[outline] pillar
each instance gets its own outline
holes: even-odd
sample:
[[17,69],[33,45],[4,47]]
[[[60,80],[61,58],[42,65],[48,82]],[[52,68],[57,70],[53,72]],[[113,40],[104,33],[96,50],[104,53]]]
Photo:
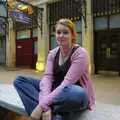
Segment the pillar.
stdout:
[[[46,61],[49,49],[49,31],[48,33],[49,29],[48,29],[49,27],[47,21],[47,5],[45,4],[39,7],[42,8],[42,19],[41,18],[42,22],[40,20],[41,16],[41,15],[39,14],[37,15],[40,15],[40,16],[38,16],[38,23],[39,21],[38,25],[39,23],[38,30],[38,57],[36,65],[36,69],[39,71],[44,71],[45,69]],[[42,27],[39,27],[40,26]]]
[[86,28],[85,26],[85,22],[82,18],[82,39],[83,43],[82,41],[83,45],[83,48],[84,46],[87,50],[89,54],[91,63],[92,73],[94,73],[94,58],[93,54],[94,56],[93,46],[94,48],[93,43],[93,21],[92,6],[92,0],[86,0]]
[[10,68],[11,68],[15,67],[16,63],[16,50],[15,37],[15,33],[14,24],[12,18],[8,18],[8,29],[6,33],[6,66]]

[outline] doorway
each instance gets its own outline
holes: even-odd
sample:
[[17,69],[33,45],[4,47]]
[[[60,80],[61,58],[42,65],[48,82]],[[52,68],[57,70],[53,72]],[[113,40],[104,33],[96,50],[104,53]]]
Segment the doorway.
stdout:
[[18,67],[22,67],[35,68],[37,59],[37,52],[36,54],[37,48],[36,49],[37,45],[37,39],[27,38],[29,39],[20,39],[16,41],[16,66]]
[[119,48],[120,42],[120,30],[113,30],[107,31],[107,30],[105,31],[101,31],[95,32],[95,45],[94,49],[95,63],[95,73],[98,73],[99,70],[107,70],[116,71],[120,72],[120,61],[119,63],[120,57],[120,46]]

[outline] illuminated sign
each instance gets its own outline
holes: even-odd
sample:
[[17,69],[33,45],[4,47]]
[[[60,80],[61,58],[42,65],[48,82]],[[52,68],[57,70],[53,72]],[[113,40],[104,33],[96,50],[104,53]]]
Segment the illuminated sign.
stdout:
[[29,16],[22,12],[12,11],[10,11],[9,14],[9,16],[13,17],[15,20],[20,22],[27,23],[31,23],[31,18]]

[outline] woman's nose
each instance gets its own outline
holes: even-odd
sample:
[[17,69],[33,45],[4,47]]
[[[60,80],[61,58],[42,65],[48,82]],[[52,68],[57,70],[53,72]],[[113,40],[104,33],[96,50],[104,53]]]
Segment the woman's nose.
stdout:
[[62,31],[60,34],[60,37],[63,37],[64,35]]

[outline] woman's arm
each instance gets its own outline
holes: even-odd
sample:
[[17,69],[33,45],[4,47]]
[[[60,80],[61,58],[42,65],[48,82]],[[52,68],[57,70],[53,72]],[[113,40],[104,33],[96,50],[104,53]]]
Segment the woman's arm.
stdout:
[[46,66],[44,74],[39,86],[40,86],[39,101],[40,102],[43,96],[44,96],[48,95],[51,91],[52,82],[53,78],[53,58],[51,53],[51,51],[48,55]]

